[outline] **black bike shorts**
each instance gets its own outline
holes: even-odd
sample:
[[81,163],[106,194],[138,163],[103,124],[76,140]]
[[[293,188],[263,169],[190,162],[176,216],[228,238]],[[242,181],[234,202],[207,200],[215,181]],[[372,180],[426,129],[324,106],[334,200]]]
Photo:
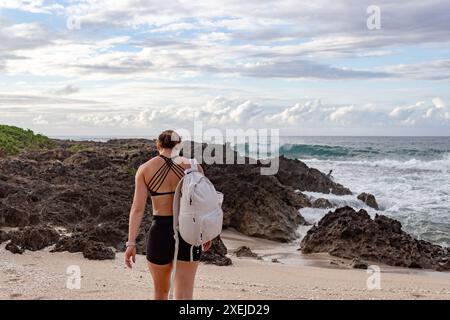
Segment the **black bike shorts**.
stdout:
[[[171,263],[174,257],[175,249],[175,243],[173,225],[173,216],[155,216],[154,214],[152,223],[147,240],[147,260],[152,263],[159,265],[163,265]],[[191,247],[192,247],[193,257],[193,261],[199,261],[202,251],[201,246],[192,246],[183,240],[179,233],[179,247],[177,260],[190,262]]]

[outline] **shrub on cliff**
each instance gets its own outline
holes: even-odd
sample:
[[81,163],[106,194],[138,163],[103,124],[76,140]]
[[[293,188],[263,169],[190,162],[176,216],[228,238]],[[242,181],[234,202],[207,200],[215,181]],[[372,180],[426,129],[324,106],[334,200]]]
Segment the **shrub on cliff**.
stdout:
[[13,126],[4,125],[0,125],[0,154],[13,155],[18,154],[22,150],[26,148],[38,149],[43,148],[52,147],[52,141],[45,136],[38,134],[34,134],[34,132],[30,130],[26,130]]

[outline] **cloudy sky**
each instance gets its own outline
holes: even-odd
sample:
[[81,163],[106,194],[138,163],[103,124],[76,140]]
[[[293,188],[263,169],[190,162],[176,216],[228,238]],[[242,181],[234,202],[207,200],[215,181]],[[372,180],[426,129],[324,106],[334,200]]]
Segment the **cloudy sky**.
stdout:
[[[280,128],[285,135],[450,135],[450,2],[445,0],[376,1],[372,0],[324,1],[283,0],[271,1],[249,0],[193,1],[105,0],[29,1],[0,0],[0,123],[14,124],[54,136],[96,135],[139,136],[152,135],[165,128],[191,128],[194,120],[200,120],[206,128]],[[373,28],[373,12],[369,5],[376,5],[380,11],[380,29]]]

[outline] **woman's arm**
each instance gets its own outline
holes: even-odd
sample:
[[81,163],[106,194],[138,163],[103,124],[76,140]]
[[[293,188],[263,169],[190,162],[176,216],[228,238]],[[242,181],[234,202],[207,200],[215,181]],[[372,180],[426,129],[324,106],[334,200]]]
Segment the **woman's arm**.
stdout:
[[130,212],[129,219],[129,228],[128,239],[129,245],[125,254],[125,261],[127,266],[131,268],[131,262],[135,262],[136,247],[135,244],[139,229],[145,210],[148,194],[147,187],[145,183],[143,171],[142,166],[138,170],[135,177],[135,190],[133,202]]

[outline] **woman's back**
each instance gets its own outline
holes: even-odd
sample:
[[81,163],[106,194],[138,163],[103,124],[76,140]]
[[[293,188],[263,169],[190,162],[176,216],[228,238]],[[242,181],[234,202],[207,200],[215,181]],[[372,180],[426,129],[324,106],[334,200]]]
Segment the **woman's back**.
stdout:
[[190,167],[189,161],[185,158],[179,156],[171,158],[161,154],[153,158],[143,165],[141,169],[143,174],[143,178],[151,197],[152,201],[153,213],[157,215],[173,215],[173,204],[174,192],[178,183],[184,175],[184,170]]

